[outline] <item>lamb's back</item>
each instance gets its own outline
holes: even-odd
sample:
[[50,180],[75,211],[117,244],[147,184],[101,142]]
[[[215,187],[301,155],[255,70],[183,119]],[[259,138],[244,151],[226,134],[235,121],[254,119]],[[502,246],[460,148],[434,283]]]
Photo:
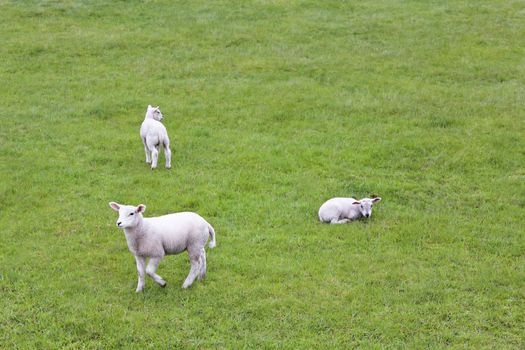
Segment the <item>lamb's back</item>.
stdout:
[[202,217],[195,213],[189,212],[179,212],[156,217],[144,218],[148,222],[148,226],[152,227],[157,234],[171,234],[182,235],[193,231],[197,228],[204,226],[206,222]]
[[143,121],[143,122],[141,126],[140,133],[140,134],[142,138],[156,137],[161,137],[165,135],[167,135],[167,131],[164,125],[160,122],[154,119],[148,118]]
[[348,215],[351,211],[352,203],[356,201],[354,198],[335,197],[328,200],[322,204],[319,210],[318,215],[320,220],[328,222],[333,219],[343,217]]

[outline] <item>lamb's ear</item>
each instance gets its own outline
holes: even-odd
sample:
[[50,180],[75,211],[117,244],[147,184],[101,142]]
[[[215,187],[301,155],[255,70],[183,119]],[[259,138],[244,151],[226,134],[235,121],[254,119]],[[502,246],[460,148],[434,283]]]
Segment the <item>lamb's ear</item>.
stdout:
[[141,204],[137,206],[136,211],[137,213],[141,213],[145,212],[146,208],[146,206],[142,204]]
[[153,107],[150,105],[148,105],[148,109],[151,109]]
[[356,205],[358,205],[362,203],[360,201],[356,201],[351,204]]
[[118,203],[114,202],[109,202],[109,206],[116,211],[119,211],[120,207],[120,205]]
[[375,203],[381,201],[381,197],[376,197],[372,199],[372,202]]

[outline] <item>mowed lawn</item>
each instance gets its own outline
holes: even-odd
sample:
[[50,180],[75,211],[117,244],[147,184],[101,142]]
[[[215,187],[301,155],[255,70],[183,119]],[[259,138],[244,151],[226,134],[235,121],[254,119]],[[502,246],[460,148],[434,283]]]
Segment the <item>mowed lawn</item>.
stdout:
[[[525,345],[525,2],[513,0],[471,1],[72,1],[0,1],[0,349],[184,349],[382,349],[524,349]],[[136,295],[136,268],[122,232],[115,227],[117,216],[107,202],[147,205],[146,217],[181,211],[197,211],[216,228],[217,248],[208,250],[208,278],[185,291],[180,288],[190,268],[186,254],[165,258],[157,272],[169,283],[164,290],[147,277],[145,292]],[[147,167],[138,131],[148,104],[160,105],[172,141],[173,169],[165,170],[163,154],[155,172]],[[326,199],[336,196],[363,197],[374,194],[382,197],[370,220],[332,226],[318,223],[317,210]]]

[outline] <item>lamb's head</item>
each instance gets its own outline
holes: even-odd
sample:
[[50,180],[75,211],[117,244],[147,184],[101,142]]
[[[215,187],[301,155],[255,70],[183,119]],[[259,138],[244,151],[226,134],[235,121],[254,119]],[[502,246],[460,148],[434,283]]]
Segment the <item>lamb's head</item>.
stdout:
[[362,216],[367,218],[371,216],[374,203],[381,201],[381,197],[375,197],[373,198],[364,198],[358,201],[353,202],[352,204],[357,205],[360,212]]
[[160,110],[159,106],[155,107],[148,105],[148,106],[145,118],[149,118],[154,119],[160,122],[163,118],[163,115]]
[[146,207],[145,205],[141,204],[137,206],[123,205],[119,204],[115,202],[110,202],[109,205],[110,207],[119,213],[119,217],[116,223],[117,227],[122,228],[129,228],[134,227],[138,225],[142,217],[142,213],[145,211]]

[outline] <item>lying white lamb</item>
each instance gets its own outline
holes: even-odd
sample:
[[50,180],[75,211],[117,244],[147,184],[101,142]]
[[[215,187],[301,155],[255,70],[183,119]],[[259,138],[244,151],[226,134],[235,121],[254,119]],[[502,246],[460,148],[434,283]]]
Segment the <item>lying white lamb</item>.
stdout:
[[[142,292],[145,282],[144,277],[146,272],[159,286],[165,287],[166,283],[156,272],[158,266],[165,255],[171,255],[180,253],[186,250],[189,256],[191,268],[189,274],[181,287],[185,288],[190,287],[197,276],[201,281],[206,275],[206,259],[205,246],[209,235],[211,239],[208,247],[212,248],[216,245],[214,229],[207,221],[197,214],[192,212],[183,212],[165,215],[160,217],[142,218],[146,207],[142,204],[138,206],[122,205],[115,202],[109,202],[110,207],[120,213],[116,225],[124,230],[129,250],[135,256],[138,273],[138,283],[136,292]],[[149,261],[146,268],[147,257]]]
[[375,197],[373,198],[364,198],[360,200],[357,200],[353,198],[333,198],[328,200],[320,207],[318,215],[321,222],[327,222],[333,224],[341,224],[364,217],[371,217],[373,204],[381,201],[381,197]]
[[171,168],[171,160],[170,141],[165,127],[161,122],[163,116],[158,106],[154,107],[148,105],[145,117],[140,129],[140,134],[144,147],[146,155],[146,162],[151,165],[151,169],[155,169],[157,166],[158,157],[161,144],[163,146],[166,160],[166,168]]

